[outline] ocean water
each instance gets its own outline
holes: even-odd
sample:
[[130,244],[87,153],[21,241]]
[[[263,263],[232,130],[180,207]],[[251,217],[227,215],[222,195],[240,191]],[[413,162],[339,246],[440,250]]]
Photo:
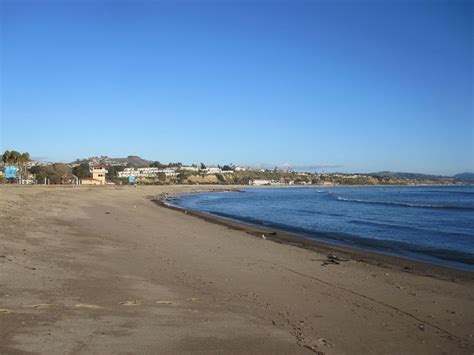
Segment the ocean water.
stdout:
[[204,193],[176,196],[171,203],[184,208],[205,212],[246,223],[269,227],[298,234],[304,237],[345,246],[434,263],[465,270],[474,271],[474,186],[453,186],[445,187],[434,186],[430,187],[365,187],[287,188],[244,189],[241,193],[233,192]]

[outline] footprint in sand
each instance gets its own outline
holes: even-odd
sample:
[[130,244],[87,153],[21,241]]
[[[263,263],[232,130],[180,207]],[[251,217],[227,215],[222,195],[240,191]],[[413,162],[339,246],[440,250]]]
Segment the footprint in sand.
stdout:
[[38,309],[42,309],[49,308],[55,305],[53,304],[36,304],[34,305],[29,306],[27,307]]
[[101,306],[90,304],[77,304],[73,307],[82,308],[94,309],[98,309],[102,308]]
[[140,302],[137,300],[133,300],[135,301],[124,301],[119,303],[120,305],[129,306],[136,306],[140,305]]

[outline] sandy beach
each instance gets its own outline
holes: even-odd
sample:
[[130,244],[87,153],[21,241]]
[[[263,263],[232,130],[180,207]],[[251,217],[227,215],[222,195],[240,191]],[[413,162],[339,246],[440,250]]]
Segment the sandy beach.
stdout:
[[166,208],[153,201],[165,193],[176,193],[229,188],[173,186],[116,187],[0,186],[0,354],[42,353],[46,354],[109,353],[242,353],[397,354],[472,354],[474,350],[474,275],[470,273],[306,242],[289,235],[266,235],[264,230],[208,220],[199,215]]

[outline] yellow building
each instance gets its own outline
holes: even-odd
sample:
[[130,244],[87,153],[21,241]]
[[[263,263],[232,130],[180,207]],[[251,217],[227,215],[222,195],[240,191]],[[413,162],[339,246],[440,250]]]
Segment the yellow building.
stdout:
[[98,166],[94,167],[90,167],[90,173],[92,177],[92,178],[81,179],[81,184],[84,185],[105,185],[106,183],[106,174],[108,171],[102,166]]
[[105,184],[106,182],[106,174],[108,171],[102,166],[98,166],[96,167],[91,167],[90,171],[92,175],[92,179],[97,180],[101,182],[101,184]]

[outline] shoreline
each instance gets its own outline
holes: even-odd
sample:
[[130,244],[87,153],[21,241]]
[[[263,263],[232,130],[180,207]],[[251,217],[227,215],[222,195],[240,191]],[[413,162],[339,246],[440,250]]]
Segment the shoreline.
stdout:
[[222,186],[103,187],[101,188],[28,188],[1,188],[0,211],[0,267],[2,275],[0,297],[0,353],[155,353],[316,354],[471,354],[474,349],[474,280],[460,272],[406,261],[332,246],[281,233],[272,234],[269,229],[246,226],[158,205],[155,197],[206,191],[224,191]]
[[[319,253],[328,254],[327,264],[336,264],[342,261],[352,260],[399,271],[446,280],[457,281],[465,280],[466,281],[474,281],[474,272],[466,270],[428,262],[429,261],[418,260],[362,248],[353,248],[335,243],[312,239],[300,234],[269,227],[248,223],[234,219],[222,217],[217,215],[192,209],[181,207],[171,204],[168,200],[173,197],[182,196],[199,193],[240,192],[241,188],[237,187],[233,189],[223,190],[217,190],[195,191],[188,193],[176,193],[168,194],[151,199],[155,204],[161,207],[166,208],[199,218],[208,222],[224,226],[235,230],[242,231],[249,235],[282,244],[288,245],[313,251]],[[291,188],[301,188],[299,187],[288,187]],[[273,188],[270,186],[263,188]],[[260,187],[250,187],[253,188],[262,188]]]

